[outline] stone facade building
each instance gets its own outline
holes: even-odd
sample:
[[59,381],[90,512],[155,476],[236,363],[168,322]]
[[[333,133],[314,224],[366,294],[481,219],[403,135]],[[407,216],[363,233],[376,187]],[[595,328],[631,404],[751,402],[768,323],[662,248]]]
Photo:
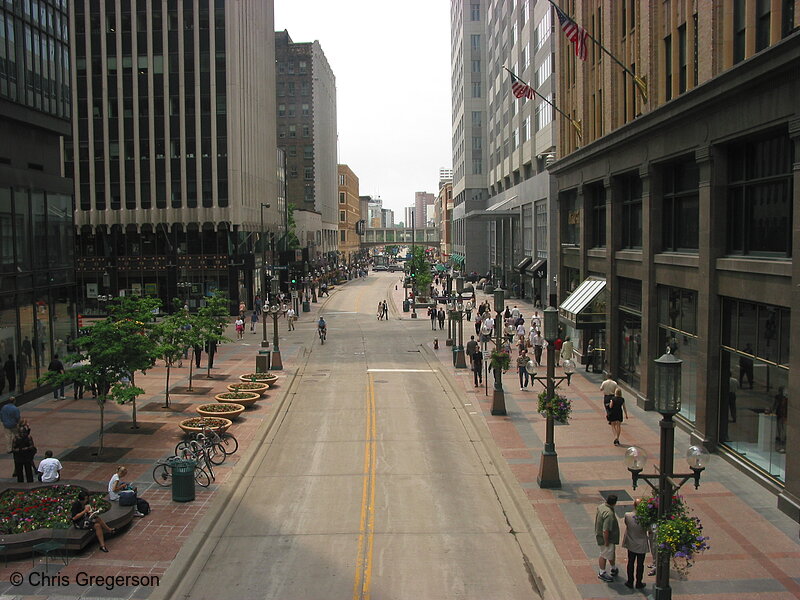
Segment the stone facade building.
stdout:
[[360,238],[356,232],[356,224],[362,219],[359,192],[359,182],[358,178],[348,165],[339,164],[338,169],[338,212],[339,236],[338,245],[341,261],[348,264],[354,259],[360,250]]
[[800,389],[800,358],[790,354],[790,340],[800,333],[800,270],[792,261],[800,249],[800,162],[799,64],[798,2],[742,0],[725,3],[700,3],[687,0],[631,2],[604,0],[571,0],[562,7],[648,82],[646,102],[620,68],[591,45],[587,62],[578,61],[560,30],[558,59],[560,107],[582,123],[584,134],[580,141],[567,121],[560,120],[558,159],[550,168],[559,183],[559,309],[562,326],[582,355],[590,338],[605,351],[604,368],[647,407],[654,390],[653,361],[668,349],[683,360],[681,423],[701,442],[730,459],[777,494],[779,507],[800,521],[800,455],[785,451],[800,442],[800,425],[793,391]]

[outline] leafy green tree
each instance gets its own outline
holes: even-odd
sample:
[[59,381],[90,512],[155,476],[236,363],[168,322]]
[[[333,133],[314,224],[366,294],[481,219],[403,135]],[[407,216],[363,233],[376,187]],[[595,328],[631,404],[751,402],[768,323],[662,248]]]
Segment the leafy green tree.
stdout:
[[[193,326],[203,343],[208,343],[212,341],[219,343],[230,341],[223,334],[230,320],[229,307],[229,300],[226,294],[218,290],[210,297],[206,298],[206,304],[198,310]],[[210,360],[208,360],[207,377],[211,379],[210,370]]]
[[412,283],[415,295],[428,295],[432,279],[430,272],[430,265],[428,261],[423,248],[419,246],[414,246],[412,250],[412,256],[408,263],[409,273],[413,274]]
[[[173,314],[167,316],[154,326],[152,334],[157,345],[155,351],[160,359],[164,360],[166,368],[165,401],[164,408],[169,408],[170,404],[169,390],[171,369],[176,362],[181,360],[184,352],[192,343],[196,337],[192,332],[194,328],[192,324],[193,317],[181,307],[180,299],[174,299],[176,310]],[[190,363],[190,378],[191,376],[191,361]]]

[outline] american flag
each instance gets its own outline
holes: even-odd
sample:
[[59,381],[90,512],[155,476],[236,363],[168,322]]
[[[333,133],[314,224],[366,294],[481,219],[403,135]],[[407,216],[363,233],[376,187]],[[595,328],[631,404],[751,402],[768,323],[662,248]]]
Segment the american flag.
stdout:
[[557,5],[553,4],[556,11],[562,29],[570,41],[574,46],[575,55],[582,60],[586,61],[588,54],[587,39],[588,33],[584,28],[580,26],[559,8]]
[[512,74],[512,91],[513,95],[517,98],[521,98],[534,99],[535,91],[528,85],[523,82],[518,78]]

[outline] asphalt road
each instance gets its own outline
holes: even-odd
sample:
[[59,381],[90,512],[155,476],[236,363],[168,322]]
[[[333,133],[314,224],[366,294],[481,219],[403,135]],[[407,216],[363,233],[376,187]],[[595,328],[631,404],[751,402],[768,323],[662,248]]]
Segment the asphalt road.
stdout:
[[323,304],[329,332],[327,342],[321,346],[311,319],[302,320],[295,334],[307,338],[306,353],[274,421],[252,458],[230,483],[233,487],[214,519],[189,541],[198,547],[183,552],[164,579],[180,578],[170,597],[195,599],[256,598],[295,600],[356,598],[397,599],[530,599],[540,597],[541,582],[531,561],[531,535],[514,521],[522,522],[492,453],[474,421],[483,417],[457,393],[451,376],[421,343],[431,338],[428,320],[401,321],[391,308],[389,321],[376,320],[376,307],[399,277],[388,272],[346,284]]

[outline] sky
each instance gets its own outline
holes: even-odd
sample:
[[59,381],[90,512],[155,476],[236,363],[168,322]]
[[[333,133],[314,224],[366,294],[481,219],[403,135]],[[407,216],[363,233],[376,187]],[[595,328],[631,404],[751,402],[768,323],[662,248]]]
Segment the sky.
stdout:
[[450,17],[448,0],[409,0],[399,3],[386,0],[275,0],[275,31],[287,30],[294,43],[318,40],[336,78],[337,102],[338,162],[349,166],[359,179],[359,195],[381,196],[385,207],[395,210],[395,222],[404,221],[404,207],[413,205],[415,191],[438,193],[438,175],[440,167],[451,168]]

